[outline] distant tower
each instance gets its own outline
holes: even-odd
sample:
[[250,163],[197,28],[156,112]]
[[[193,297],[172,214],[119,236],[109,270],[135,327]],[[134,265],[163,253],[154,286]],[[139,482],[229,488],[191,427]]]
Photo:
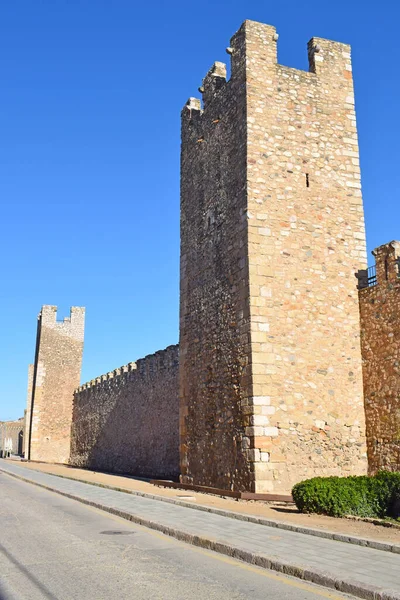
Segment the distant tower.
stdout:
[[314,37],[308,44],[310,71],[305,72],[277,64],[277,35],[274,27],[247,20],[230,41],[231,77],[227,82],[225,64],[215,63],[202,83],[203,103],[192,97],[182,111],[181,191],[181,292],[180,315],[181,466],[183,481],[229,489],[260,492],[289,491],[295,482],[314,475],[349,475],[367,472],[360,343],[360,331],[355,272],[366,267],[366,249],[350,49],[348,45]]
[[26,458],[39,461],[61,463],[67,463],[69,459],[72,415],[73,392],[79,386],[83,349],[85,308],[72,306],[69,317],[60,322],[57,321],[57,307],[44,305],[39,315],[38,321],[35,362],[33,376],[30,423],[29,439]]

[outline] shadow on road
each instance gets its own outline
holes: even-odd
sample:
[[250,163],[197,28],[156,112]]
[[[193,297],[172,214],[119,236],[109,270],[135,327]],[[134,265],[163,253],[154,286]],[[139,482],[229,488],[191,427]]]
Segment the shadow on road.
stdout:
[[[57,600],[56,596],[53,595],[48,588],[44,585],[23,565],[0,543],[0,552],[23,574],[31,583],[34,586],[39,590],[43,598],[49,600]],[[8,590],[6,585],[0,581],[0,600],[21,600],[13,592]]]

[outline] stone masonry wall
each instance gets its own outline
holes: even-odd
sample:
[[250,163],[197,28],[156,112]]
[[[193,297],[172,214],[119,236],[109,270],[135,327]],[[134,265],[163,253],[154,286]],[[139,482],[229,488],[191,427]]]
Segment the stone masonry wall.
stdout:
[[245,444],[246,419],[242,406],[251,393],[248,287],[246,253],[247,239],[246,216],[246,108],[243,81],[244,57],[239,57],[232,69],[232,80],[226,85],[226,68],[222,63],[215,63],[203,82],[203,112],[198,99],[190,99],[182,112],[181,187],[181,229],[180,318],[181,472],[183,482],[229,489],[247,490],[251,488],[252,477]]
[[0,449],[4,451],[6,450],[14,454],[18,454],[22,455],[23,449],[23,441],[24,417],[14,421],[8,421],[0,422]]
[[352,475],[365,473],[367,469],[358,300],[354,274],[366,265],[366,247],[350,49],[348,45],[314,37],[308,44],[310,73],[276,64],[275,29],[252,23],[246,29],[247,54],[249,58],[247,77],[248,103],[248,234],[254,421],[249,433],[254,453],[257,486],[260,490],[277,489],[289,490],[296,481],[316,475]]
[[390,242],[373,251],[376,261],[376,280],[368,281],[368,273],[361,273],[359,297],[361,320],[361,337],[363,360],[364,389],[369,473],[374,474],[381,469],[390,470],[400,470],[400,285],[399,272],[400,242]]
[[231,80],[225,81],[225,65],[216,63],[203,82],[203,110],[198,100],[191,98],[182,113],[181,242],[181,461],[183,480],[220,487],[258,491],[289,491],[296,481],[316,475],[347,475],[367,472],[362,385],[359,310],[354,274],[367,264],[350,51],[350,46],[314,37],[309,43],[310,72],[304,72],[277,64],[275,28],[247,20],[230,42]]
[[72,415],[73,392],[79,386],[83,349],[85,308],[72,306],[69,318],[65,318],[62,322],[57,321],[57,307],[47,305],[42,307],[38,320],[38,327],[33,380],[33,388],[31,408],[30,436],[27,459],[40,461],[58,463],[67,463],[69,459]]
[[176,477],[179,473],[179,451],[178,346],[171,346],[164,350],[99,377],[75,390],[74,399],[70,463],[75,466],[114,472],[128,473],[141,476],[160,477]]
[[27,457],[29,444],[30,433],[31,411],[32,397],[33,385],[34,369],[34,365],[30,364],[28,367],[28,374],[27,397],[24,424],[23,450],[24,457]]

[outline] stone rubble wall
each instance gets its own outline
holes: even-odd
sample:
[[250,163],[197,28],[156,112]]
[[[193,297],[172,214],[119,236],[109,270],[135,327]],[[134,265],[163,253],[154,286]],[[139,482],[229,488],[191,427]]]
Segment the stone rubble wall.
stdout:
[[124,473],[147,477],[176,477],[179,473],[179,417],[178,376],[179,348],[175,345],[101,376],[78,388],[74,394],[70,464],[74,466],[113,472]]
[[369,473],[374,475],[381,469],[396,471],[400,469],[400,285],[398,261],[400,254],[400,242],[391,242],[376,249],[373,253],[376,259],[376,285],[360,288],[359,295],[361,322],[361,340],[363,360],[364,393]]
[[[246,195],[245,191],[246,167],[245,93],[242,77],[232,77],[227,84],[225,65],[216,62],[203,81],[203,111],[199,100],[191,98],[182,112],[181,187],[180,374],[181,416],[181,470],[183,482],[226,489],[249,490],[252,484],[250,466],[243,443],[246,424],[241,402],[250,395],[248,282],[246,263]],[[244,57],[240,58],[239,70],[244,69]]]

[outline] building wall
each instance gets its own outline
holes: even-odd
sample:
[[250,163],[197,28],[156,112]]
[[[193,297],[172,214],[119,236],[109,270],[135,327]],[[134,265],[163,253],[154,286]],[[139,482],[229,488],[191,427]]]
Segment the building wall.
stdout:
[[24,417],[14,421],[8,421],[0,422],[0,449],[4,451],[8,451],[14,454],[18,454],[22,455],[23,449]]
[[74,400],[70,464],[75,466],[114,472],[128,473],[141,476],[160,477],[173,477],[179,475],[179,449],[178,346],[171,346],[164,350],[156,353],[100,377],[80,387],[74,394]]
[[73,392],[79,386],[83,348],[85,308],[72,306],[69,318],[65,318],[62,322],[57,321],[57,307],[47,305],[42,307],[38,320],[38,326],[35,361],[34,367],[31,412],[30,439],[28,457],[31,460],[60,463],[67,463],[69,459],[72,415]]
[[[246,417],[242,405],[251,395],[250,353],[249,288],[246,255],[247,238],[246,215],[246,107],[242,76],[233,70],[231,81],[227,84],[225,78],[225,65],[216,62],[203,82],[204,111],[200,110],[200,101],[192,98],[182,110],[181,195],[180,331],[181,469],[183,482],[229,489],[250,489],[252,477],[245,442]],[[243,59],[237,68],[243,70]]]
[[28,374],[27,397],[26,408],[25,412],[24,423],[23,449],[23,454],[26,459],[28,452],[30,433],[31,411],[33,383],[34,369],[34,365],[31,363],[28,367]]
[[363,407],[359,317],[355,273],[367,264],[350,52],[348,45],[317,38],[309,42],[310,73],[277,65],[275,28],[247,20],[231,40],[231,79],[226,83],[223,64],[216,63],[203,82],[203,111],[198,100],[191,98],[182,113],[181,238],[181,468],[184,481],[252,491],[288,491],[298,480],[315,475],[348,475],[366,472],[365,420]]
[[248,180],[250,301],[254,404],[257,409],[253,430],[249,431],[256,454],[266,452],[266,463],[255,464],[258,489],[290,489],[297,480],[316,475],[348,475],[366,473],[366,458],[359,315],[355,273],[366,264],[366,248],[350,50],[348,45],[318,38],[311,39],[308,46],[310,69],[307,73],[276,64],[276,46],[273,28],[252,23],[246,29],[246,48],[250,59],[247,74],[248,98]]
[[359,294],[361,321],[361,336],[363,360],[364,389],[369,472],[374,474],[381,469],[390,470],[400,470],[400,287],[399,270],[400,242],[391,242],[376,249],[373,253],[376,259],[376,284],[368,286],[368,281],[360,277],[360,289]]

